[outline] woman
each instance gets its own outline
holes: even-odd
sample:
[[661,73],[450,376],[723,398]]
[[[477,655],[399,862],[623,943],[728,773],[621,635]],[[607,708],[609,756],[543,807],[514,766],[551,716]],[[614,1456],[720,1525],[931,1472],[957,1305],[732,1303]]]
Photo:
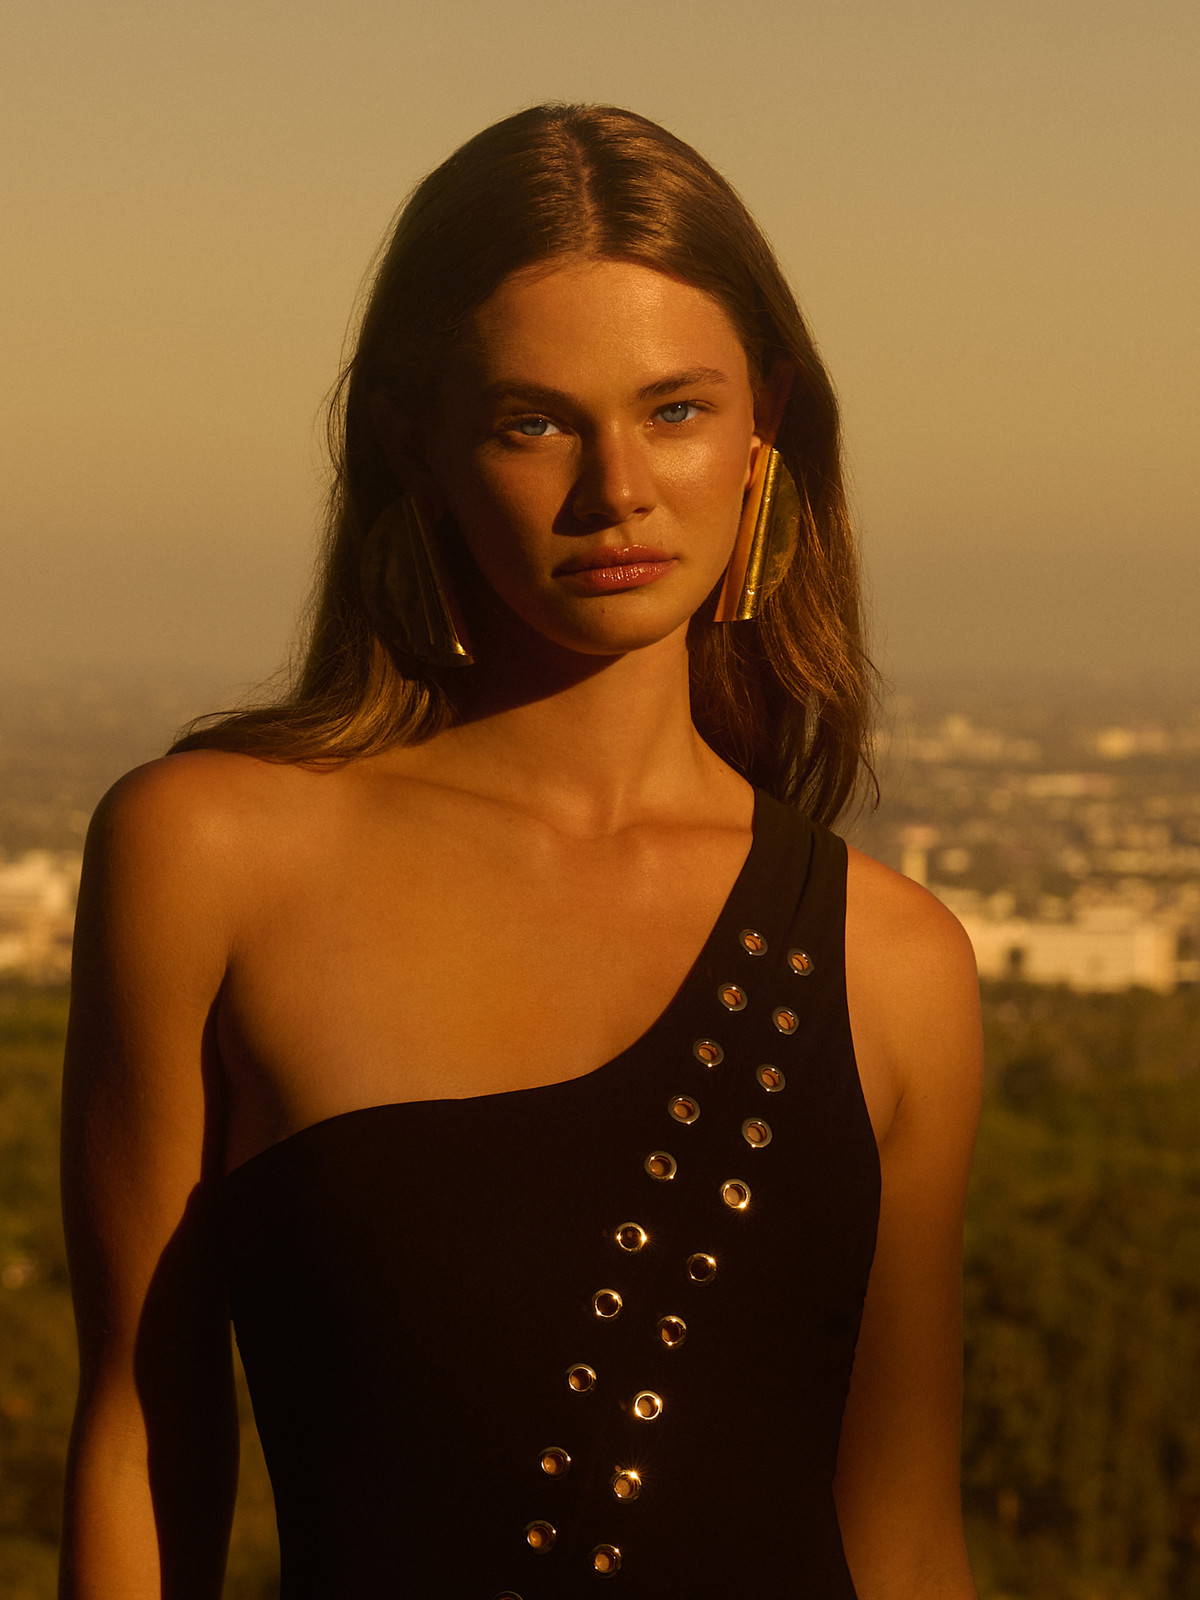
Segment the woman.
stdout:
[[961,1600],[973,1595],[958,1515],[959,1237],[980,1070],[973,960],[961,929],[934,899],[828,833],[863,771],[867,678],[831,388],[771,251],[734,193],[695,152],[643,118],[606,107],[522,111],[469,142],[415,191],[384,256],[344,384],[325,577],[302,679],[287,702],[216,722],[115,787],[94,820],[82,893],[66,1086],[66,1206],[83,1360],[70,1468],[66,1596],[216,1596],[237,1469],[227,1304],[230,1300],[277,1496],[285,1596],[575,1596],[608,1582],[625,1595]]

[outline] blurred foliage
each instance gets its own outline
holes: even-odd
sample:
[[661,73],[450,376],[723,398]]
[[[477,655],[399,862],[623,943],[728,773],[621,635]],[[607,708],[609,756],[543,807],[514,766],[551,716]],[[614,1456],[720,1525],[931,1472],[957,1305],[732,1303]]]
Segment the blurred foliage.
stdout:
[[[1200,1600],[1200,992],[1087,996],[1008,985],[985,991],[988,1086],[967,1225],[965,1265],[967,1400],[963,1488],[973,1560],[983,1600]],[[0,987],[0,1592],[11,1600],[52,1600],[61,1480],[74,1383],[73,1335],[57,1208],[57,1099],[66,1003],[64,990]],[[278,1592],[273,1503],[242,1384],[243,1466],[226,1589],[227,1600],[264,1600]]]

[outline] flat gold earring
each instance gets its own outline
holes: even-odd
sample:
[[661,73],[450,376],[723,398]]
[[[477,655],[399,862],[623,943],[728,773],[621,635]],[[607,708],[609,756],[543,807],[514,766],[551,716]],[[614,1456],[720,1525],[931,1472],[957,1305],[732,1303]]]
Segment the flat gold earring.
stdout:
[[759,453],[747,492],[738,532],[714,614],[715,622],[749,621],[758,615],[764,601],[779,587],[796,553],[802,519],[802,508],[795,481],[777,449],[765,444]]
[[473,663],[468,634],[436,542],[411,496],[406,495],[391,503],[373,524],[364,542],[360,570],[362,593],[373,625],[386,641],[418,659],[435,665],[453,661]]

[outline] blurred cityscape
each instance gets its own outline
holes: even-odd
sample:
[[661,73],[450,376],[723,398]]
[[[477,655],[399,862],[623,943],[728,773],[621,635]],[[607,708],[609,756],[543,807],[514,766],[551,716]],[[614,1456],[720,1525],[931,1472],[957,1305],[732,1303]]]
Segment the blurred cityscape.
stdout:
[[[1100,690],[943,686],[893,700],[885,709],[877,750],[883,803],[845,828],[852,842],[930,888],[960,917],[973,941],[982,975],[1104,992],[1140,986],[1166,993],[1200,981],[1200,698],[1168,693],[1115,696]],[[201,676],[110,673],[102,677],[53,675],[9,677],[0,700],[0,970],[41,981],[60,981],[67,973],[83,837],[96,800],[123,771],[160,753],[189,716],[233,702],[244,689]]]

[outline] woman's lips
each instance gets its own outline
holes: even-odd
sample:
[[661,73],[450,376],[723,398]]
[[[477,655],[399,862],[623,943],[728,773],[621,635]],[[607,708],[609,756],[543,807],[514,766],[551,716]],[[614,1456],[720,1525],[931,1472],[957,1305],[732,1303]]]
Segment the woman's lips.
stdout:
[[572,588],[583,593],[608,593],[647,585],[666,575],[675,566],[675,560],[667,551],[654,547],[631,546],[620,550],[596,550],[581,554],[561,564],[555,571],[555,576],[566,579]]

